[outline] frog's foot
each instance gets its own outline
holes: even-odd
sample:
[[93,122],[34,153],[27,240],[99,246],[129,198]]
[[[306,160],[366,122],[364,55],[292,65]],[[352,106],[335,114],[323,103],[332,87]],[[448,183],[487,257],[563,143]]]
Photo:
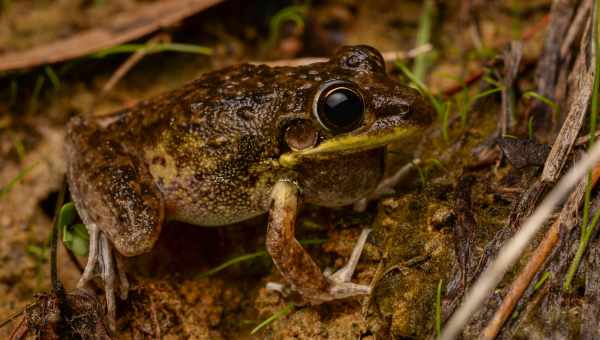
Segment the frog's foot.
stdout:
[[368,285],[355,284],[350,281],[353,275],[365,245],[368,236],[372,229],[363,229],[351,254],[350,258],[344,267],[332,274],[325,273],[326,278],[332,283],[329,289],[329,294],[337,299],[358,295],[371,294],[371,287]]
[[407,164],[398,170],[391,176],[385,178],[379,183],[377,187],[374,191],[368,198],[364,198],[354,203],[353,209],[357,212],[362,212],[366,210],[369,201],[377,200],[385,196],[391,195],[395,192],[394,188],[411,172],[411,170],[420,165],[423,162],[417,158],[411,162]]
[[295,221],[298,209],[298,190],[294,183],[280,180],[273,188],[267,235],[267,248],[276,266],[293,290],[301,294],[305,301],[314,304],[355,296],[369,294],[371,290],[370,286],[356,284],[349,282],[354,272],[367,238],[369,230],[364,230],[360,237],[348,263],[334,274],[324,274],[317,265],[294,237]]
[[105,234],[101,232],[95,224],[92,224],[87,227],[90,235],[90,243],[88,261],[81,277],[77,285],[78,288],[85,289],[98,273],[103,283],[105,293],[107,310],[107,317],[109,326],[113,333],[116,329],[116,312],[115,287],[117,283],[120,290],[120,297],[125,300],[128,294],[129,284],[123,266],[122,259],[113,252],[113,247]]
[[293,291],[290,286],[283,283],[277,282],[268,282],[265,286],[266,290],[268,291],[272,291],[277,292],[280,294],[285,297],[290,296],[293,292]]

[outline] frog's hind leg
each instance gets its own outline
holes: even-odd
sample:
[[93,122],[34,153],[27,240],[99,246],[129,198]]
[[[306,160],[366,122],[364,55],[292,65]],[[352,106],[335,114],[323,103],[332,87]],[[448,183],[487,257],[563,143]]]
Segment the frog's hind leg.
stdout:
[[109,321],[114,326],[115,291],[118,285],[121,297],[127,297],[128,284],[120,256],[134,256],[150,251],[159,235],[164,215],[164,205],[162,197],[144,161],[137,156],[140,150],[129,151],[125,143],[126,138],[108,137],[98,133],[99,127],[82,118],[75,118],[70,123],[66,140],[67,174],[71,195],[81,219],[88,229],[90,236],[90,249],[87,264],[78,286],[83,288],[93,279],[96,274],[100,274],[106,294]]
[[105,296],[107,308],[108,323],[111,330],[114,331],[116,327],[116,310],[115,287],[117,283],[120,290],[120,295],[121,299],[125,300],[128,294],[129,284],[125,271],[123,260],[119,255],[114,253],[112,245],[104,233],[100,232],[98,228],[93,224],[87,227],[90,235],[90,249],[86,266],[84,271],[76,287],[82,289],[86,289],[90,282],[93,280],[97,269],[104,285]]

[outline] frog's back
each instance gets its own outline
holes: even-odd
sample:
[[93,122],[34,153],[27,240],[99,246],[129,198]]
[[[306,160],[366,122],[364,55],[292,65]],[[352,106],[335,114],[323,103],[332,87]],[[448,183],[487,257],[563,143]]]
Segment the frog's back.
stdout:
[[[355,59],[350,58],[298,67],[270,67],[245,64],[208,73],[176,90],[143,102],[130,109],[92,122],[80,119],[71,124],[71,135],[93,136],[82,142],[86,145],[110,140],[133,153],[147,168],[164,198],[167,217],[201,225],[223,225],[246,219],[265,211],[271,185],[285,172],[289,176],[289,170],[280,169],[277,159],[282,152],[281,133],[290,122],[300,119],[312,120],[312,100],[320,85],[331,79],[354,79],[359,76],[367,91],[371,83],[380,81],[370,73],[358,72],[351,68],[338,66],[342,62],[354,63]],[[74,157],[82,157],[75,152]]]
[[201,225],[223,225],[246,219],[264,212],[269,189],[280,172],[276,159],[280,153],[279,136],[277,132],[288,116],[303,115],[308,105],[306,92],[312,90],[314,81],[296,77],[299,69],[273,68],[245,64],[216,72],[208,73],[176,90],[140,103],[134,107],[102,118],[76,118],[70,123],[68,140],[77,141],[69,157],[76,158],[85,147],[111,141],[131,153],[148,169],[163,197],[168,218]]
[[246,64],[207,74],[177,90],[153,100],[142,103],[128,113],[129,117],[118,130],[127,133],[134,131],[135,136],[121,138],[121,140],[139,140],[136,144],[143,145],[144,158],[161,191],[164,195],[168,214],[171,218],[199,225],[221,225],[243,220],[262,213],[266,210],[269,192],[274,182],[289,170],[281,169],[276,161],[281,152],[280,133],[282,126],[295,119],[304,118],[311,114],[312,97],[318,86],[323,80],[343,75],[328,62],[304,67],[286,68],[272,68],[262,65],[256,66]]

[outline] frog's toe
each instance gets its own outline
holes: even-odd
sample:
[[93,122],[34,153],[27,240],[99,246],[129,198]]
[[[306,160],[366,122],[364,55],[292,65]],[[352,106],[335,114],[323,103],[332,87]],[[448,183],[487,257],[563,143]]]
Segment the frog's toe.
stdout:
[[267,282],[266,286],[265,287],[267,291],[277,292],[285,297],[290,295],[293,293],[293,289],[290,286],[283,283],[275,282]]
[[330,287],[328,293],[333,299],[341,299],[350,297],[363,295],[367,295],[371,294],[372,288],[368,285],[363,285],[357,284],[350,282],[333,282]]
[[96,265],[98,261],[99,251],[99,236],[100,232],[98,227],[93,223],[87,225],[88,232],[90,237],[88,258],[86,266],[82,275],[77,285],[78,288],[85,288],[93,279],[95,272]]
[[358,239],[356,244],[353,249],[351,256],[346,265],[331,275],[327,275],[327,273],[324,273],[329,280],[336,283],[343,283],[350,282],[352,276],[355,270],[363,250],[368,236],[372,229],[363,229]]
[[367,238],[372,229],[363,229],[352,252],[349,260],[346,265],[334,273],[332,274],[326,270],[324,274],[330,283],[326,296],[322,297],[326,300],[340,299],[360,295],[367,295],[371,293],[372,288],[368,285],[361,285],[350,282],[367,239]]
[[112,252],[112,247],[103,232],[100,235],[100,255],[98,259],[101,277],[104,284],[104,286],[107,308],[107,315],[109,326],[113,332],[116,328],[116,306],[115,293],[116,273],[114,259]]
[[119,287],[119,294],[122,299],[126,299],[128,293],[129,285],[121,258],[114,252],[113,245],[103,232],[100,231],[94,223],[88,226],[90,236],[90,248],[87,265],[78,283],[77,287],[84,290],[97,275],[100,276],[105,293],[108,325],[113,332],[116,328],[116,288]]

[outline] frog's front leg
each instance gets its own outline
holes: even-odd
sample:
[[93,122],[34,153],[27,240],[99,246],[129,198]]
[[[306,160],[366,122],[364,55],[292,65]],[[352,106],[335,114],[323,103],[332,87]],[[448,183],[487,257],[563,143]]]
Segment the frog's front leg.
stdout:
[[349,282],[358,261],[368,233],[363,233],[358,245],[354,250],[348,265],[332,275],[325,276],[310,256],[302,247],[295,237],[295,224],[299,206],[298,202],[299,196],[298,189],[294,183],[287,181],[279,181],[274,187],[271,194],[271,205],[269,213],[269,221],[267,233],[267,249],[278,269],[294,290],[298,291],[305,299],[312,303],[319,303],[359,295],[370,294],[371,290],[369,286],[356,284]]

